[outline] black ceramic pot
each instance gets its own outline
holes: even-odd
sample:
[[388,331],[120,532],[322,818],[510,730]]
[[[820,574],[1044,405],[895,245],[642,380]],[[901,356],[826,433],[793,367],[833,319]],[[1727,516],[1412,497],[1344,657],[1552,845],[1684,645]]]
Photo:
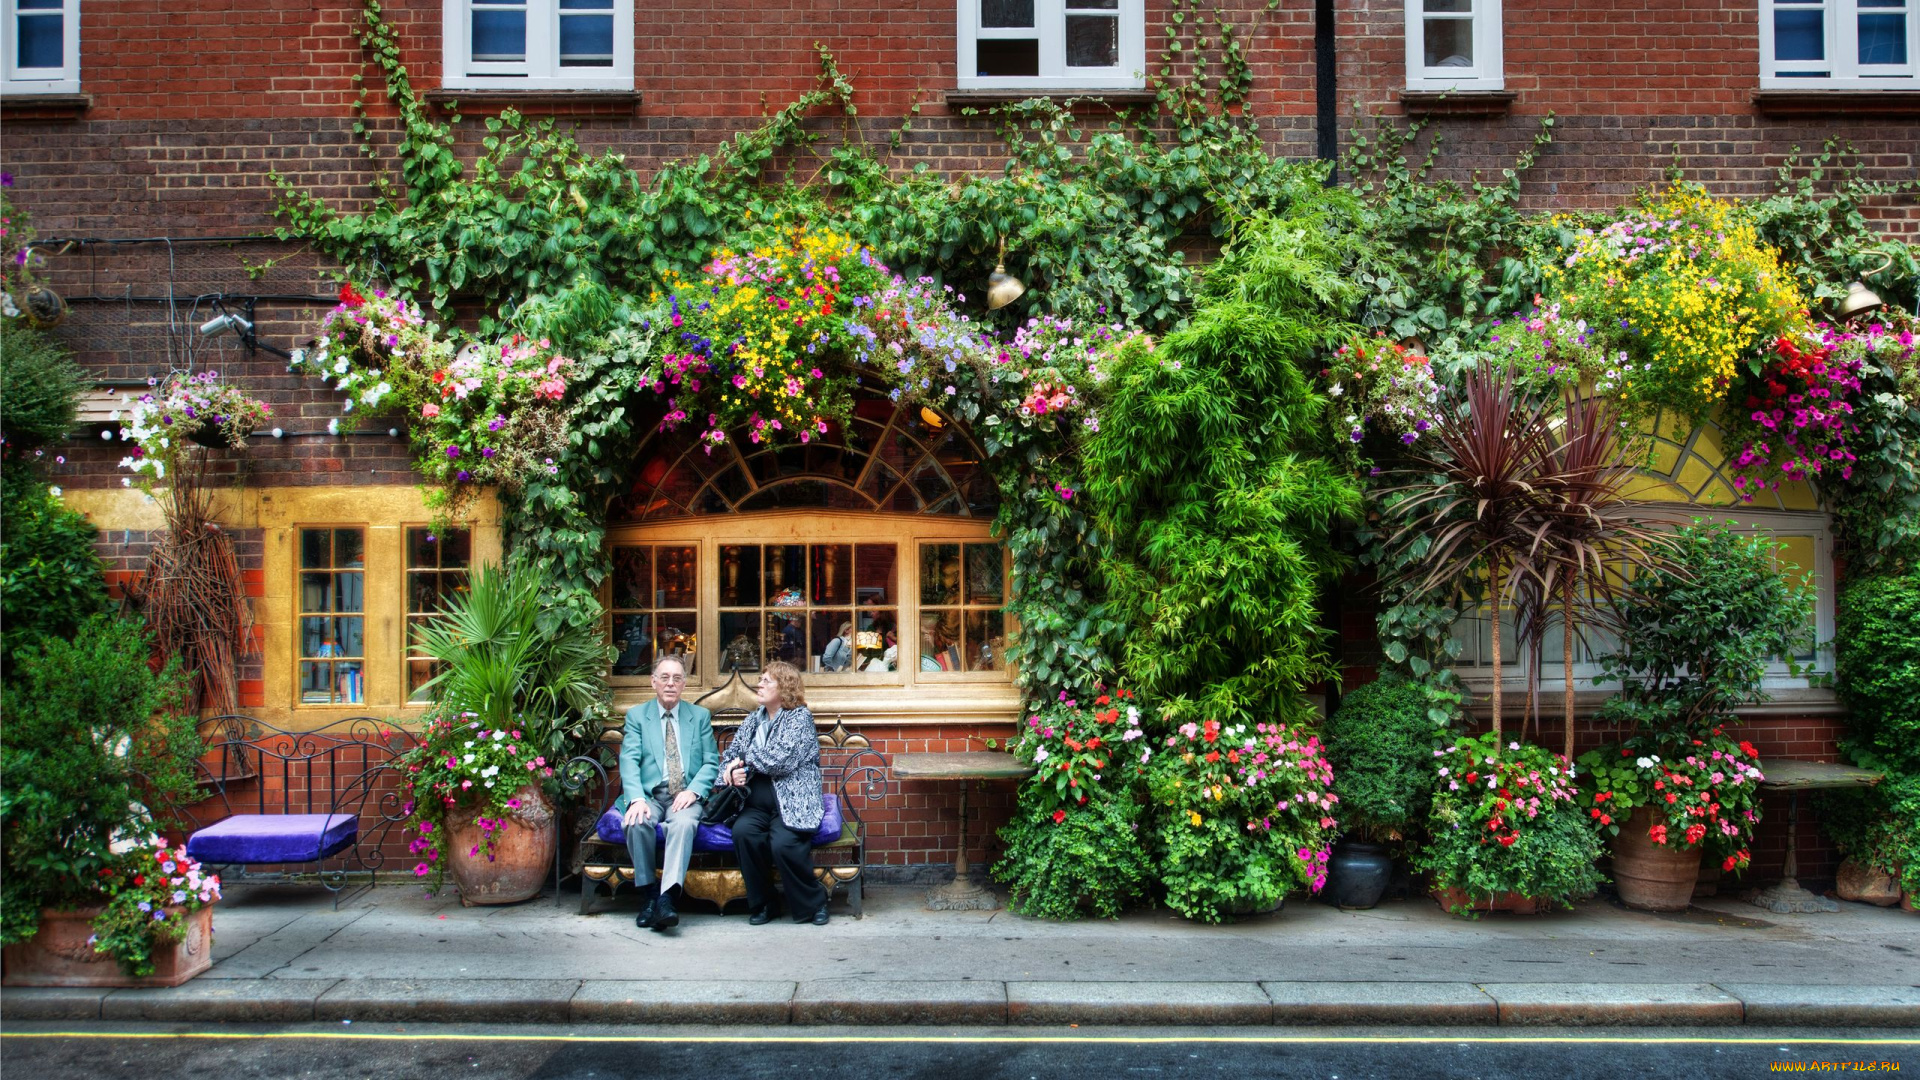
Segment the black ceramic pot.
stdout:
[[1324,900],[1343,908],[1366,909],[1376,906],[1387,889],[1393,870],[1393,860],[1384,845],[1361,841],[1340,841],[1333,847],[1329,861],[1327,881],[1322,893]]

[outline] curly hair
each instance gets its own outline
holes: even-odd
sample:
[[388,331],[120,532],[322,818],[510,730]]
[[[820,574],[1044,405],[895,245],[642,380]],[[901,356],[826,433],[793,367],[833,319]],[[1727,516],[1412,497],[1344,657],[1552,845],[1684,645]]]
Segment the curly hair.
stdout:
[[779,693],[780,708],[789,709],[806,705],[802,674],[798,668],[791,664],[781,661],[775,661],[766,665],[763,673],[775,680]]

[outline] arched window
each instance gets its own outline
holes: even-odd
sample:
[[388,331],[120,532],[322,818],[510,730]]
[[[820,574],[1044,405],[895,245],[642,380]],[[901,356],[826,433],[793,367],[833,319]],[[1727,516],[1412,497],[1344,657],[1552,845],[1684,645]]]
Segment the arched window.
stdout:
[[998,503],[978,445],[960,425],[938,411],[869,394],[857,399],[851,418],[806,443],[774,448],[748,441],[744,428],[711,448],[689,430],[653,433],[636,456],[633,478],[608,515],[613,572],[608,591],[609,633],[618,651],[612,674],[615,685],[642,686],[653,659],[670,652],[684,658],[692,687],[709,687],[778,659],[796,664],[820,687],[909,690],[972,683],[1006,683],[1008,559],[989,532]]

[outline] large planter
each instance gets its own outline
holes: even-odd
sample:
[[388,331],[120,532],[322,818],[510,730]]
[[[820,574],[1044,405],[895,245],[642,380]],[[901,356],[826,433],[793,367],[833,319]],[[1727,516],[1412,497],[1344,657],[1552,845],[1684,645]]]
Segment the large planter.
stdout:
[[114,958],[96,950],[88,941],[93,935],[92,921],[103,911],[102,905],[67,911],[43,909],[39,929],[30,941],[6,946],[0,960],[4,970],[0,985],[29,987],[176,987],[211,967],[212,906],[204,906],[189,915],[179,908],[168,908],[171,918],[185,918],[187,929],[181,941],[155,948],[155,971],[151,976],[137,977],[125,975]]
[[529,784],[514,792],[522,806],[508,816],[505,828],[494,831],[491,858],[483,847],[474,855],[483,838],[474,813],[464,813],[449,819],[449,869],[465,906],[513,903],[537,896],[554,863],[556,831],[553,807],[537,784]]
[[1689,906],[1699,874],[1702,855],[1701,848],[1654,844],[1648,833],[1655,821],[1653,808],[1642,806],[1635,809],[1612,842],[1613,876],[1622,902],[1632,908],[1654,911],[1683,911]]
[[1540,899],[1510,892],[1472,898],[1463,890],[1455,888],[1435,888],[1431,894],[1441,907],[1451,912],[1469,911],[1476,912],[1507,912],[1518,915],[1533,915],[1539,912],[1542,905]]
[[1387,889],[1393,870],[1393,861],[1385,845],[1361,841],[1343,841],[1333,846],[1329,860],[1326,884],[1321,893],[1323,899],[1342,908],[1369,909],[1377,905]]

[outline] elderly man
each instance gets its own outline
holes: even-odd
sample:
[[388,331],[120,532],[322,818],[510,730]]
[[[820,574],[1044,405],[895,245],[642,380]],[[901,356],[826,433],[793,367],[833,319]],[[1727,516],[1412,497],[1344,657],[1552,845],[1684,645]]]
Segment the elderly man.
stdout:
[[[635,925],[661,931],[679,924],[674,900],[684,881],[703,802],[718,777],[719,758],[708,709],[681,700],[686,680],[684,660],[676,654],[664,654],[652,666],[652,686],[657,698],[627,711],[619,761],[622,793],[614,808],[621,812],[625,838],[644,903]],[[655,874],[656,822],[664,823],[666,844],[657,880]]]

